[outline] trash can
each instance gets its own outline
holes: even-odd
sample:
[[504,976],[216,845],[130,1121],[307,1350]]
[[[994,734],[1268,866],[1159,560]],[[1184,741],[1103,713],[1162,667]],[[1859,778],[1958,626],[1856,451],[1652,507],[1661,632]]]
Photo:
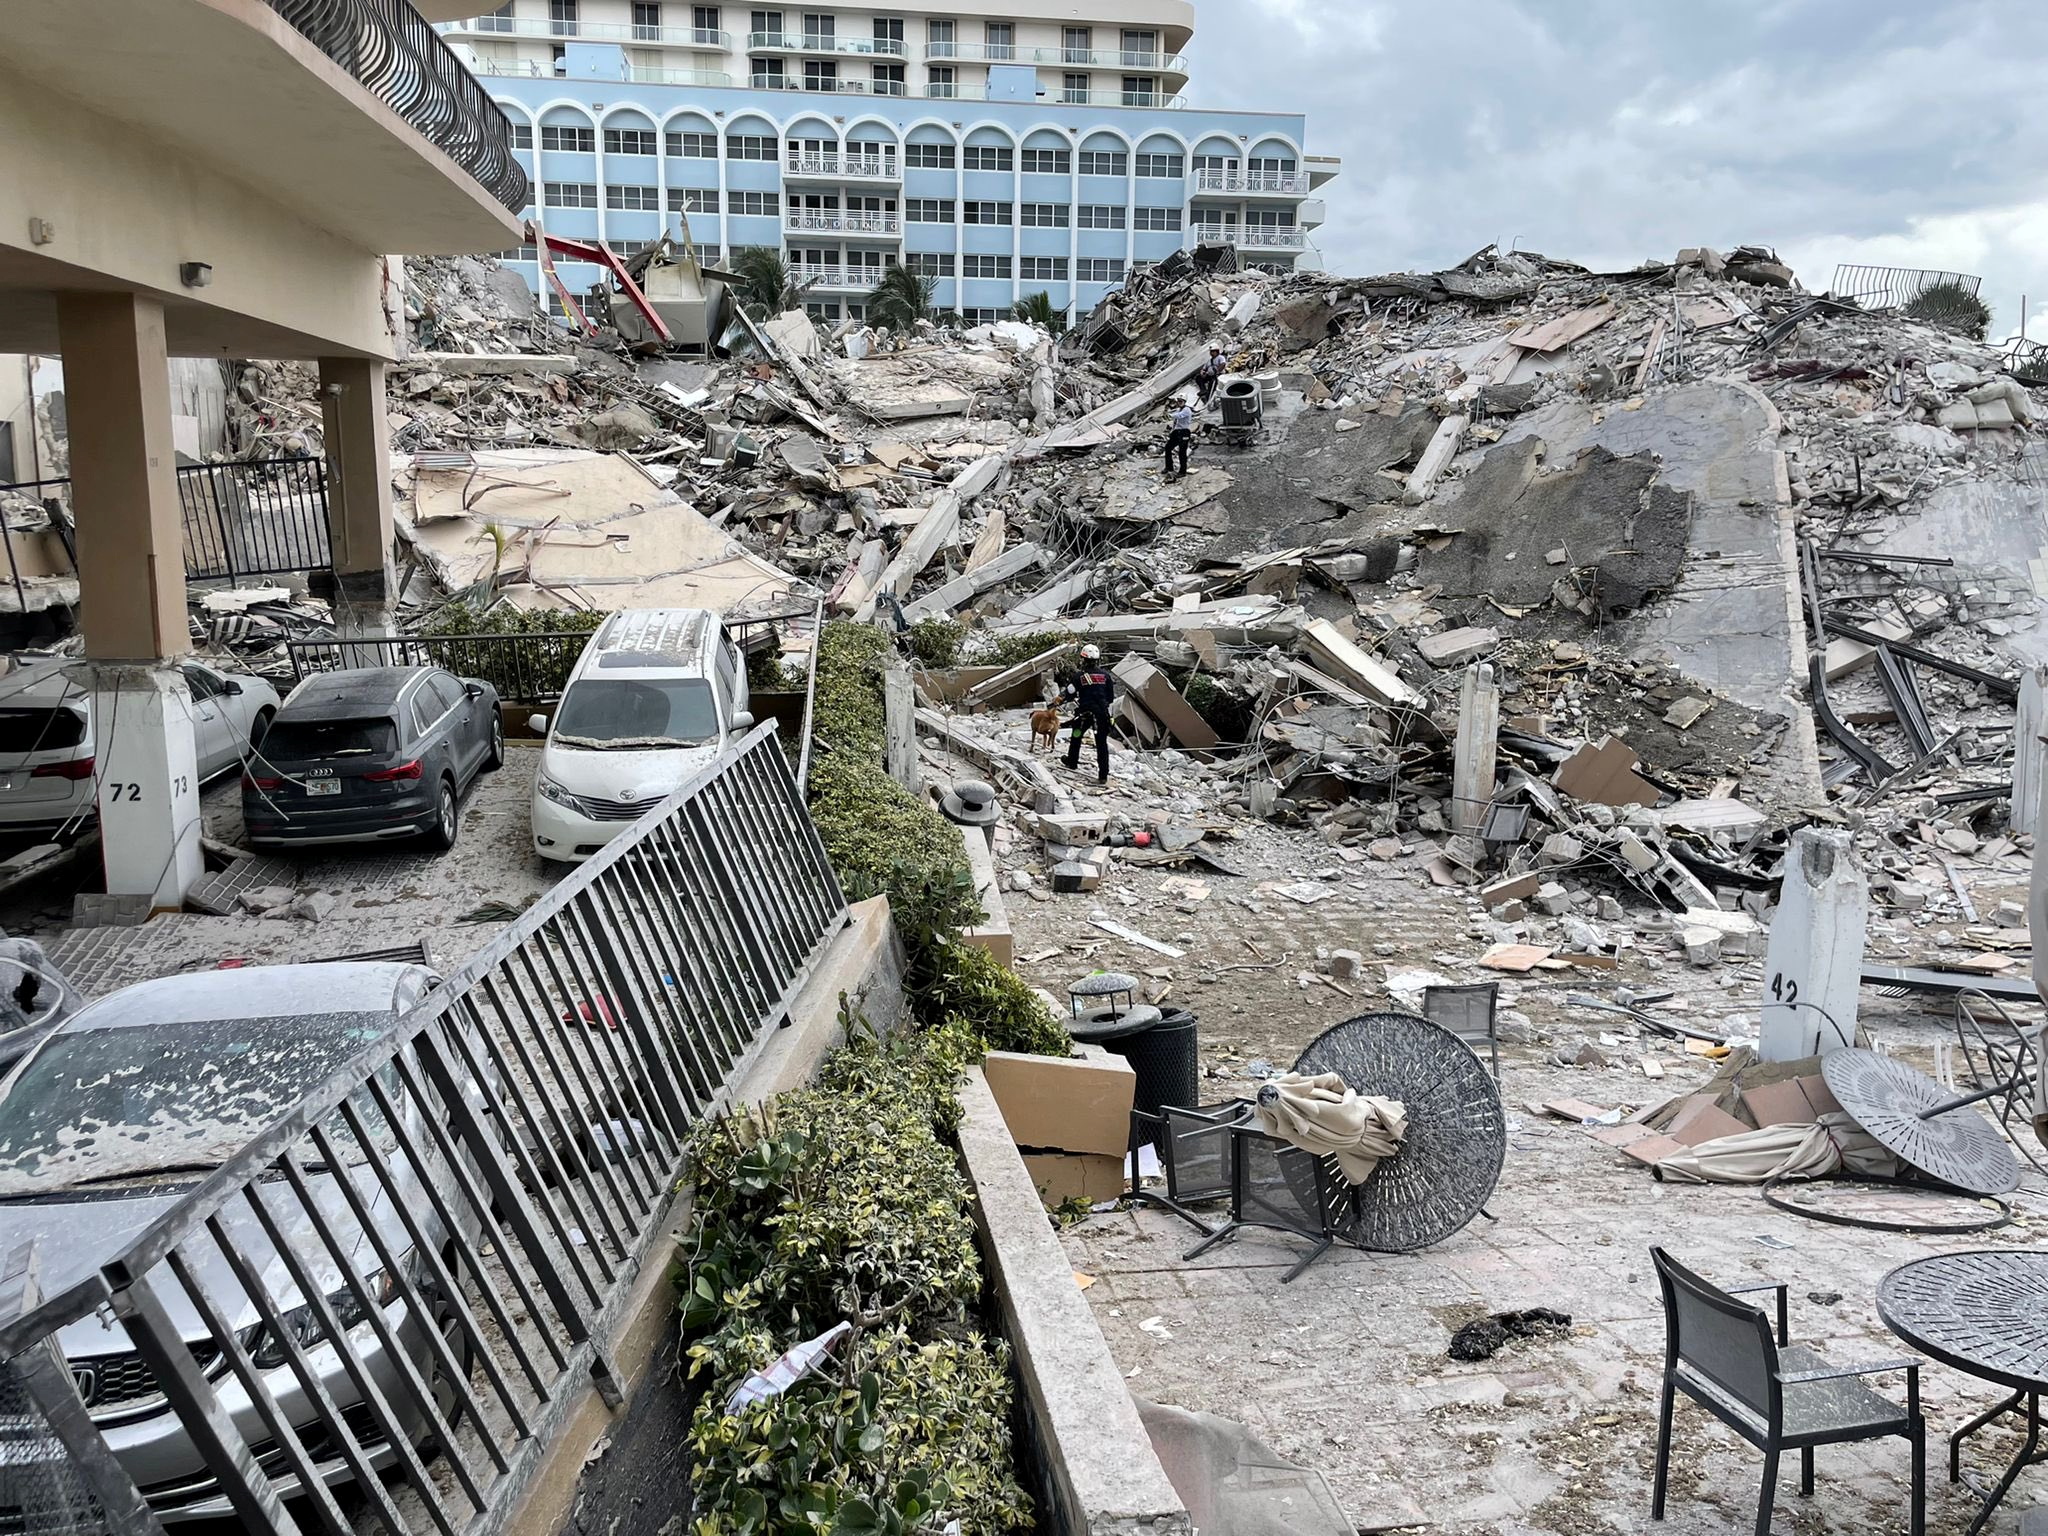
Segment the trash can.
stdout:
[[[1196,1015],[1176,1009],[1145,1028],[1101,1040],[1103,1048],[1128,1060],[1135,1078],[1135,1110],[1155,1115],[1164,1107],[1191,1108],[1199,1107],[1198,1022]],[[1161,1133],[1155,1130],[1152,1139],[1157,1142]]]

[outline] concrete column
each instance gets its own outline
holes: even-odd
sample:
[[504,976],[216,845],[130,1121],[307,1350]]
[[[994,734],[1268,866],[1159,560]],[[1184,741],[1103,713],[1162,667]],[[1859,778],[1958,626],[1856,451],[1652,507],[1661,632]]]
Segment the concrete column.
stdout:
[[1868,903],[1865,879],[1851,861],[1849,832],[1806,828],[1795,833],[1788,853],[1779,902],[1770,929],[1760,1033],[1760,1057],[1766,1061],[1793,1060],[1854,1045]]
[[1492,664],[1480,663],[1468,667],[1463,678],[1454,753],[1453,828],[1457,833],[1478,833],[1494,790],[1496,776],[1500,694]]
[[383,363],[354,358],[322,358],[319,363],[327,474],[328,521],[335,585],[335,618],[342,635],[388,631],[395,594],[391,560],[393,525]]
[[168,361],[161,304],[126,292],[60,294],[58,315],[64,370],[86,663],[74,676],[92,696],[94,757],[107,893],[147,896],[153,909],[175,909],[202,871],[196,743],[189,697],[181,673],[160,663],[189,649],[181,525],[172,443]]
[[[2048,724],[2048,665],[2036,663],[2027,667],[2021,678],[2014,739],[2013,787],[2010,803],[2009,826],[2012,831],[2032,833],[2037,825],[2042,803],[2043,768],[2048,768],[2048,748],[2041,739]],[[2036,862],[2041,858],[2037,843]]]
[[181,521],[175,472],[165,328],[159,301],[128,293],[64,293],[57,297],[74,507],[77,522],[81,618],[87,657],[139,662],[182,653],[189,648]]
[[179,910],[185,893],[203,874],[195,725],[187,686],[177,669],[105,664],[90,669],[98,811],[107,891],[111,894],[149,896],[152,910]]

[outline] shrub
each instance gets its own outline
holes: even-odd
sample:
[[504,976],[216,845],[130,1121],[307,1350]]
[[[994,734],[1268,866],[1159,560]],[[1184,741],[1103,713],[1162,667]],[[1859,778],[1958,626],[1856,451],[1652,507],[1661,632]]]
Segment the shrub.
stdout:
[[[975,1045],[958,1029],[937,1029],[883,1045],[859,1030],[826,1062],[816,1086],[783,1095],[753,1115],[698,1126],[690,1148],[697,1193],[684,1307],[685,1327],[701,1331],[688,1350],[690,1374],[703,1384],[689,1433],[699,1536],[795,1536],[817,1530],[910,1533],[958,1519],[965,1531],[996,1532],[1028,1525],[1029,1502],[1017,1481],[1008,1430],[1013,1391],[1007,1351],[971,1325],[981,1278],[965,1178],[941,1134],[958,1114],[952,1086]],[[798,1341],[819,1336],[844,1318],[856,1320],[856,1334],[820,1369],[776,1398],[727,1416],[723,1407],[733,1388]]]
[[949,943],[934,958],[929,978],[912,1001],[927,1022],[952,1022],[972,1029],[986,1049],[1063,1056],[1072,1054],[1072,1039],[1029,984],[979,946]]
[[1187,679],[1181,690],[1191,708],[1227,743],[1247,742],[1253,725],[1253,716],[1249,703],[1242,696],[1216,681],[1209,673],[1195,673]]
[[1030,660],[1079,637],[1066,630],[1034,635],[1002,637],[988,640],[975,649],[970,659],[972,664],[1007,668]]
[[1930,284],[1901,307],[1904,315],[1938,325],[1976,340],[1985,339],[1992,317],[1989,307],[1963,284],[1954,280]]
[[962,644],[967,631],[964,625],[954,621],[938,618],[927,618],[910,627],[907,637],[913,657],[925,668],[950,668],[958,665]]
[[[438,610],[421,631],[430,662],[466,677],[478,677],[490,682],[504,699],[533,702],[560,695],[588,636],[610,615],[605,611],[573,610],[522,610],[507,604],[486,607],[470,602],[452,602]],[[479,642],[471,636],[508,635],[532,637],[524,640]]]

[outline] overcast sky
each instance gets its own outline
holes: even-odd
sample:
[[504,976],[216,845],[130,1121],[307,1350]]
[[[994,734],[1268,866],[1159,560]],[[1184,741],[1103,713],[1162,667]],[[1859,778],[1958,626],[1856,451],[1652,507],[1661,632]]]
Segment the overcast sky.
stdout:
[[1954,269],[1982,276],[1996,334],[2017,329],[2022,292],[2030,295],[2030,334],[2048,339],[2048,0],[1240,0],[1200,0],[1189,95],[1195,105],[1307,112],[1309,150],[1343,156],[1344,174],[1327,188],[1328,222],[1316,236],[1330,271],[1354,274],[1451,264],[1492,240],[1604,267],[1623,267],[1691,245],[1773,244],[1811,291],[1825,290],[1838,262]]

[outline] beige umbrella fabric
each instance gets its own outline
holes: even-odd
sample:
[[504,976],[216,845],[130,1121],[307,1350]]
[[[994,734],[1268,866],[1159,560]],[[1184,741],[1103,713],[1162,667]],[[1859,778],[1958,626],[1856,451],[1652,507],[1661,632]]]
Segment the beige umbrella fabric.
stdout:
[[1255,1113],[1265,1133],[1316,1155],[1333,1157],[1349,1184],[1364,1184],[1381,1161],[1398,1151],[1407,1126],[1404,1106],[1395,1100],[1357,1095],[1337,1073],[1311,1077],[1288,1072],[1262,1085]]
[[1828,1113],[1813,1125],[1780,1125],[1717,1138],[1660,1159],[1655,1167],[1662,1177],[1687,1182],[1716,1183],[1763,1183],[1775,1178],[1819,1178],[1840,1170],[1883,1177],[1897,1177],[1901,1170],[1898,1160],[1845,1113]]

